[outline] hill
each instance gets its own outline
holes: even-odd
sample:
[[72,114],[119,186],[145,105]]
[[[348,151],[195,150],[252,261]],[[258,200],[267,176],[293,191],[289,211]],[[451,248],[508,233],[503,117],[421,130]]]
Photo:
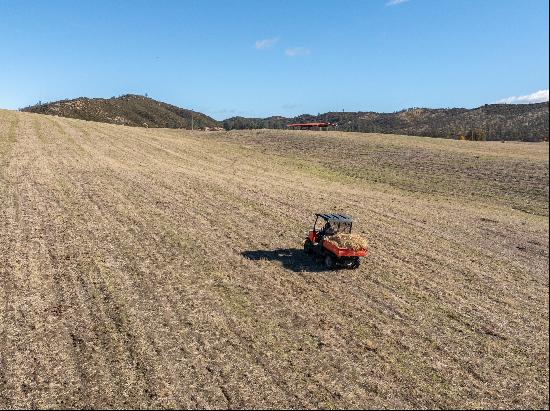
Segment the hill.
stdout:
[[202,113],[184,109],[143,96],[130,94],[107,99],[99,98],[91,98],[82,97],[70,100],[64,100],[27,107],[22,109],[21,111],[101,122],[123,125],[157,128],[180,128],[191,129],[191,116],[193,120],[193,127],[197,128],[204,127],[218,127],[220,123]]
[[[548,409],[548,143],[474,142],[374,134],[269,130],[214,132],[129,127],[35,114],[0,110],[0,408],[97,409],[271,409],[350,408],[433,409]],[[369,239],[370,251],[359,269],[331,271],[302,252],[303,240],[318,211],[345,212],[355,217],[354,230]]]
[[514,140],[537,141],[548,140],[549,126],[549,115],[548,102],[533,104],[497,104],[487,105],[473,109],[456,108],[450,109],[438,109],[414,108],[392,113],[360,112],[331,112],[315,116],[306,114],[292,118],[279,117],[255,118],[234,117],[223,121],[224,127],[228,129],[258,129],[264,128],[281,129],[290,123],[326,121],[338,124],[338,131],[349,131],[398,134],[448,138],[457,138],[462,135],[469,139],[478,140]]
[[337,131],[348,131],[448,138],[458,138],[462,136],[470,140],[500,140],[547,141],[549,133],[549,103],[523,104],[493,104],[471,109],[458,108],[442,109],[413,108],[393,113],[359,112],[332,112],[316,115],[305,114],[291,118],[276,116],[257,118],[233,117],[220,122],[201,113],[184,109],[146,97],[137,95],[125,95],[108,99],[97,98],[91,99],[83,97],[71,100],[64,100],[27,107],[21,111],[124,125],[157,128],[180,128],[191,129],[191,115],[196,128],[223,126],[227,130],[238,129],[286,129],[288,124],[298,122],[315,122],[324,121],[337,124]]

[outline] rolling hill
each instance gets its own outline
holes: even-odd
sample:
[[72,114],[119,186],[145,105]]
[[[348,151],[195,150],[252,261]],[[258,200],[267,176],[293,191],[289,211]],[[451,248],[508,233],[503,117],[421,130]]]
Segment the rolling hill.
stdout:
[[281,129],[290,123],[313,122],[324,121],[338,124],[338,131],[348,131],[382,133],[448,138],[456,138],[462,135],[469,139],[484,140],[514,140],[537,141],[548,140],[549,126],[549,115],[548,102],[533,104],[497,104],[487,105],[473,109],[458,108],[444,109],[413,108],[393,113],[359,112],[332,112],[316,115],[303,115],[292,118],[279,117],[255,118],[234,117],[223,121],[224,127],[228,129],[253,129],[264,128]]
[[226,130],[237,129],[285,129],[289,123],[326,121],[337,124],[338,131],[348,131],[450,138],[464,137],[471,140],[502,140],[547,141],[549,130],[549,110],[548,103],[526,104],[499,104],[487,105],[473,109],[458,108],[442,109],[413,108],[393,113],[359,112],[332,112],[316,115],[305,114],[291,118],[276,116],[257,118],[233,117],[220,122],[201,113],[184,109],[146,97],[137,95],[126,95],[107,99],[97,98],[91,99],[83,97],[71,100],[65,100],[26,107],[22,111],[124,125],[157,128],[191,128],[191,116],[193,116],[195,128],[223,126]]
[[157,128],[191,128],[191,118],[193,118],[193,124],[194,128],[220,126],[219,122],[201,113],[181,108],[143,96],[130,94],[107,99],[99,98],[92,99],[84,97],[68,100],[64,100],[27,107],[22,109],[21,111],[101,122],[123,125]]
[[[0,408],[5,409],[215,409],[367,409],[548,409],[548,143],[474,142],[375,134],[273,130],[240,130],[212,132],[131,127],[0,109]],[[369,239],[369,252],[359,269],[329,271],[301,250],[315,211],[346,213],[355,217],[354,231]]]

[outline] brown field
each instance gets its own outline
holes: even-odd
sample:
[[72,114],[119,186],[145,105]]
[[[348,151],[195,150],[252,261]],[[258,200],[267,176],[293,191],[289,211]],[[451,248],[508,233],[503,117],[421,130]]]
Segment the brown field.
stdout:
[[[548,408],[548,143],[469,142],[370,134],[294,131],[200,132],[134,128],[0,110],[0,407],[5,408],[274,408]],[[300,248],[315,211],[344,211],[356,217],[355,229],[370,241],[369,255],[358,270],[324,271],[322,265],[304,256]]]

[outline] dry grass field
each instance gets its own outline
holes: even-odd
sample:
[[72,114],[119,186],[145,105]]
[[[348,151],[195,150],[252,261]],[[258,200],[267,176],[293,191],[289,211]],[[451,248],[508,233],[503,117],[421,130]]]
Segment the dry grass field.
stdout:
[[[301,131],[192,132],[179,130],[135,128],[0,110],[0,408],[244,408],[455,408],[548,408],[548,144],[455,141],[387,135]],[[304,256],[300,248],[315,211],[346,211],[356,218],[355,231],[366,235],[372,247],[359,270],[325,271],[322,265]]]

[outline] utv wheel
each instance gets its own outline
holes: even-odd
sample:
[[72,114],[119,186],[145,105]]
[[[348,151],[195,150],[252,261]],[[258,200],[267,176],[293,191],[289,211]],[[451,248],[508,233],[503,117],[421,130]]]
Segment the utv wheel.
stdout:
[[307,255],[311,255],[313,252],[313,243],[308,239],[307,238],[304,244],[304,251]]
[[334,257],[331,255],[329,254],[325,256],[324,263],[326,268],[330,270],[334,269],[336,264]]

